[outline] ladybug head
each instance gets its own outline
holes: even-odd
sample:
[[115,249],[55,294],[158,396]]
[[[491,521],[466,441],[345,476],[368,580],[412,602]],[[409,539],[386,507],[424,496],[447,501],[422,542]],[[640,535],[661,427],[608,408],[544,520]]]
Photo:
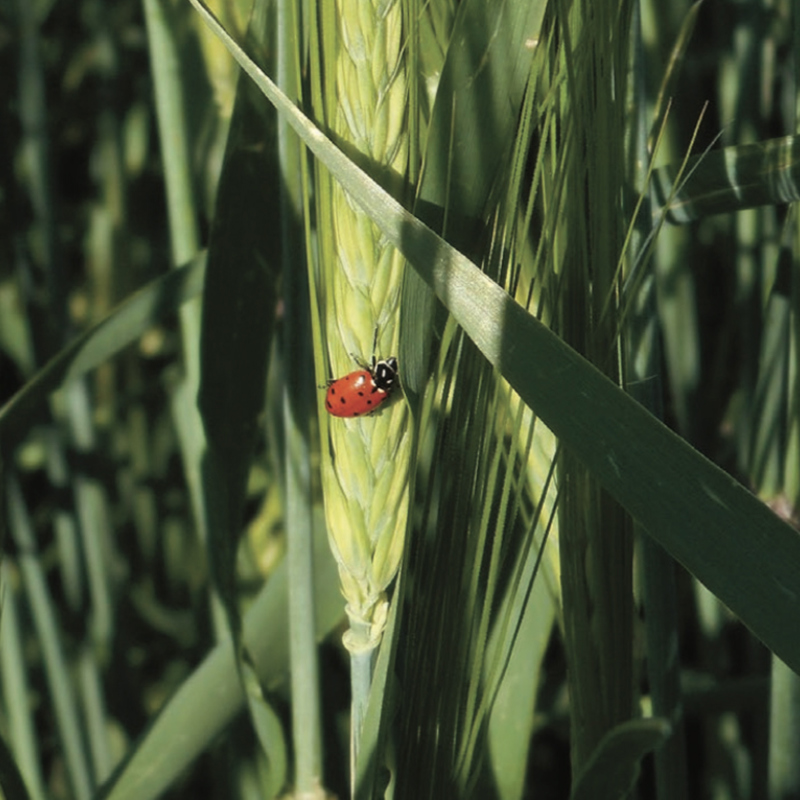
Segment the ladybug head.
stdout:
[[373,379],[377,388],[387,392],[393,387],[397,376],[397,359],[393,356],[383,360],[378,361],[373,370]]

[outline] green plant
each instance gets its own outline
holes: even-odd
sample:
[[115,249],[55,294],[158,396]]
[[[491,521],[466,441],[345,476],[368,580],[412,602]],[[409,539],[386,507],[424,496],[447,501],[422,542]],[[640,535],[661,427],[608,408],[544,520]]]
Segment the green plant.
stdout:
[[[769,92],[748,91],[747,59],[717,41],[722,147],[684,156],[709,128],[682,77],[699,66],[692,49],[701,33],[735,30],[765,59],[791,40],[765,16],[721,22],[702,8],[619,3],[416,3],[223,6],[220,23],[205,5],[146,0],[144,13],[156,104],[128,77],[145,71],[136,6],[80,3],[93,47],[76,51],[51,31],[73,18],[60,7],[17,7],[19,85],[18,173],[7,178],[31,203],[7,230],[19,270],[0,284],[0,344],[26,380],[0,412],[0,452],[7,524],[3,616],[3,790],[9,795],[127,798],[157,797],[209,746],[213,754],[186,779],[185,793],[244,797],[350,791],[355,797],[535,797],[549,787],[528,764],[543,732],[570,746],[572,797],[625,797],[654,750],[653,794],[683,798],[714,783],[746,797],[790,792],[798,777],[785,757],[796,722],[799,535],[761,501],[796,515],[798,488],[796,232],[792,213],[795,137],[772,141],[764,111],[778,108]],[[371,418],[328,419],[317,384],[351,369],[350,352],[366,358],[377,326],[379,355],[398,355],[403,391]],[[715,685],[714,657],[728,657],[729,616],[703,583],[775,653],[771,748],[748,744],[740,709],[766,720],[765,653],[750,638],[738,669],[762,680]],[[64,242],[47,147],[63,159],[74,133],[99,168],[70,228],[86,233]],[[65,109],[65,135],[48,125],[45,89],[81,95],[95,82],[104,89],[91,99],[91,131]],[[681,705],[699,710],[708,751],[699,775],[687,768]],[[330,684],[341,665],[346,602],[353,705],[348,718]],[[698,642],[693,666],[707,681],[682,694],[678,636]],[[156,198],[156,151],[164,167],[166,231],[135,197]],[[74,287],[60,267],[64,253],[86,255],[87,288]],[[81,337],[66,345],[64,320],[91,297]],[[42,482],[75,502],[37,501]],[[647,680],[637,643],[644,608]],[[39,690],[36,716],[26,704],[27,679]],[[158,149],[148,138],[150,114],[158,127]],[[777,83],[794,66],[775,60]],[[749,484],[752,493],[688,442]],[[235,81],[228,50],[246,73]],[[318,673],[318,638],[329,655]],[[700,583],[677,574],[673,557]],[[170,251],[153,270],[149,255]]]

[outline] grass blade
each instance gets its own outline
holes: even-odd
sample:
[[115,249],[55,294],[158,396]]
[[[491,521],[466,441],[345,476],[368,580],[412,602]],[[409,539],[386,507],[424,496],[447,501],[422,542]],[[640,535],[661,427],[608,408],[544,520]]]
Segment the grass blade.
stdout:
[[205,255],[200,255],[185,267],[163,276],[132,295],[122,303],[108,317],[80,336],[55,356],[0,409],[0,451],[9,453],[19,444],[35,422],[46,413],[46,404],[50,394],[71,380],[85,374],[111,358],[146,332],[148,328],[169,315],[175,313],[182,304],[200,293],[205,276]]
[[[654,171],[653,180],[654,199],[653,218],[658,219],[666,210],[668,221],[677,224],[683,224],[708,216],[769,205],[788,203],[800,199],[800,137],[790,136],[782,138],[729,147],[692,157],[684,170],[678,165],[668,165]],[[675,178],[682,170],[686,176],[675,192]]]
[[670,725],[663,720],[651,719],[637,720],[622,724],[611,730],[598,745],[584,769],[577,779],[570,795],[570,800],[616,800],[628,795],[636,780],[642,758],[661,744],[670,733]]
[[[186,680],[157,717],[113,777],[100,791],[98,800],[149,800],[160,795],[245,707],[246,697],[237,666],[235,653],[231,640],[218,645]],[[285,562],[278,569],[258,595],[244,617],[244,644],[251,657],[261,683],[269,689],[275,689],[287,675],[289,654],[287,601],[288,577]],[[318,536],[314,548],[317,637],[327,635],[342,619],[338,574],[323,536]]]
[[[2,626],[0,634],[0,658],[2,662],[2,682],[6,713],[8,718],[8,736],[25,783],[29,789],[32,800],[43,800],[47,797],[33,715],[29,702],[29,684],[27,678],[20,626],[17,594],[19,579],[6,559],[0,568],[2,572]],[[6,791],[10,785],[3,774],[0,784]]]
[[8,499],[9,525],[17,547],[21,551],[20,568],[26,593],[43,653],[43,658],[72,790],[77,800],[88,800],[92,796],[93,782],[88,755],[84,746],[84,734],[80,724],[77,701],[70,678],[70,669],[60,640],[56,608],[48,589],[44,571],[34,540],[32,527],[20,486],[15,476],[8,474],[6,478],[6,492]]

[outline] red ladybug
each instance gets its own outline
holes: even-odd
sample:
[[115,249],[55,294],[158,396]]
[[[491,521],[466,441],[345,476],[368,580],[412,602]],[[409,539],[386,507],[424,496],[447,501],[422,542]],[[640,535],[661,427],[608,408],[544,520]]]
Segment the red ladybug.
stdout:
[[329,383],[325,402],[326,410],[333,416],[347,418],[356,417],[373,412],[389,397],[397,379],[397,358],[391,357],[376,362],[374,355],[371,366],[365,365],[360,369]]

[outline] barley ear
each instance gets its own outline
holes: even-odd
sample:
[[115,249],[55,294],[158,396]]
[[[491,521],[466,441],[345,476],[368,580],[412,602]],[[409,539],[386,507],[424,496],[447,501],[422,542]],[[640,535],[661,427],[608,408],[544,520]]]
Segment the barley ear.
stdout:
[[[387,590],[400,565],[408,511],[408,479],[411,435],[407,407],[399,390],[374,415],[349,419],[326,419],[321,426],[323,438],[322,479],[329,539],[339,568],[350,628],[343,641],[353,654],[373,651],[381,639],[388,612]],[[335,98],[335,109],[329,110],[330,123],[338,139],[361,153],[374,167],[404,178],[408,167],[406,70],[402,42],[401,2],[378,3],[336,0],[335,86],[328,96]],[[319,306],[327,345],[327,369],[334,378],[356,369],[351,353],[369,362],[376,330],[375,354],[378,358],[396,355],[398,307],[404,260],[338,185],[331,182],[326,217],[333,227],[331,259],[323,259],[324,293]]]

